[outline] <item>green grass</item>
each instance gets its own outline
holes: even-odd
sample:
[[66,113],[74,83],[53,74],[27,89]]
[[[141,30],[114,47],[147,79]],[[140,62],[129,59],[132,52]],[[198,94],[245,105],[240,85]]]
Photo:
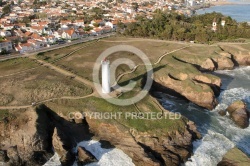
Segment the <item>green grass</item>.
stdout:
[[37,54],[36,57],[40,59],[44,60],[48,62],[53,62],[60,59],[61,58],[62,58],[67,55],[71,52],[81,47],[86,46],[87,49],[87,45],[88,45],[95,42],[96,41],[89,41],[91,42],[86,42],[82,43],[69,46],[62,48],[57,49],[55,50],[43,52]]
[[[103,113],[106,112],[113,113],[122,112],[121,118],[113,119],[99,119],[97,123],[110,123],[125,126],[130,129],[134,129],[141,132],[146,132],[160,135],[164,133],[173,132],[171,131],[179,130],[180,132],[184,131],[185,121],[183,118],[178,120],[164,119],[166,118],[158,119],[151,118],[145,119],[141,119],[138,117],[133,117],[129,114],[138,111],[134,105],[127,106],[123,106],[123,107],[111,104],[101,98],[91,97],[86,99],[76,100],[60,100],[52,102],[47,103],[48,107],[50,107],[53,111],[63,113],[64,116],[67,116],[71,112],[99,112]],[[162,111],[150,96],[148,96],[138,103],[136,103],[137,108],[142,112],[156,112],[161,113]]]
[[[139,49],[145,53],[153,64],[161,55],[165,53],[185,46],[184,44],[172,43],[161,41],[154,42],[145,40],[145,41],[134,39],[129,39],[119,38],[113,37],[115,38],[108,38],[103,41],[102,40],[76,52],[70,56],[63,59],[54,63],[57,65],[65,69],[81,76],[91,81],[92,81],[92,74],[94,65],[97,59],[101,54],[105,50],[113,46],[124,44],[133,46]],[[133,61],[136,65],[143,63],[141,59],[129,52],[119,52],[113,54],[109,56],[109,60],[112,62],[120,58],[127,58]],[[123,72],[131,70],[125,65],[120,65],[115,74],[118,75]],[[49,52],[50,58],[54,56],[54,54],[62,54],[55,51]],[[112,42],[107,42],[106,40],[110,41]],[[61,52],[65,52],[62,49]]]
[[25,70],[30,69],[36,67],[40,66],[39,65],[33,61],[28,58],[17,58],[8,60],[2,61],[0,61],[0,76],[2,76],[15,73]]
[[35,69],[24,72],[6,77],[1,78],[0,81],[1,92],[3,99],[4,103],[1,104],[6,105],[23,105],[30,104],[33,102],[37,102],[53,98],[56,98],[64,96],[84,96],[89,94],[93,91],[91,88],[86,86],[83,84],[78,82],[73,79],[60,74],[43,66],[39,66],[41,67]]
[[0,123],[2,121],[4,117],[8,117],[9,115],[9,111],[7,110],[0,110]]

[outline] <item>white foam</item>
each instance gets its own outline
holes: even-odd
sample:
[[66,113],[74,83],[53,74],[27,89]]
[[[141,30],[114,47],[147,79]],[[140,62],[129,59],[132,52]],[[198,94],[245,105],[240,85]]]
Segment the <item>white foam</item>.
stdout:
[[[94,155],[98,161],[98,162],[91,163],[86,165],[87,166],[118,166],[116,165],[125,166],[134,166],[134,165],[131,158],[125,154],[122,150],[116,148],[108,149],[102,148],[100,142],[93,140],[89,140],[91,141],[83,141],[77,144],[77,146],[74,150],[76,154],[76,150],[79,146],[82,147],[83,147]],[[43,166],[59,166],[61,165],[60,160],[60,158],[56,152],[55,155]],[[77,165],[76,161],[73,165],[73,166],[77,166]]]
[[79,147],[83,147],[94,155],[98,161],[99,162],[89,164],[86,166],[115,166],[119,165],[124,166],[134,166],[134,165],[131,158],[125,154],[122,150],[116,148],[110,149],[105,149],[101,147],[101,143],[97,141],[93,140],[89,141],[85,141],[81,142],[76,146]]
[[245,66],[247,67],[240,67],[236,68],[233,70],[221,70],[215,71],[216,73],[223,74],[235,77],[240,76],[247,78],[249,81],[250,79],[250,66]]
[[223,155],[230,149],[234,147],[234,143],[231,142],[231,141],[221,134],[208,130],[208,134],[204,135],[202,140],[195,141],[193,144],[194,146],[194,154],[191,158],[191,161],[186,162],[185,165],[188,166],[212,166],[217,165],[218,162],[221,161]]
[[51,157],[49,161],[48,161],[42,166],[61,166],[60,158],[58,154],[56,153],[55,152],[54,156]]
[[233,89],[226,90],[222,92],[219,98],[220,103],[215,109],[215,110],[219,110],[224,109],[224,110],[231,104],[235,101],[238,100],[243,100],[248,103],[250,103],[250,91],[247,90],[243,88],[231,88]]
[[[227,90],[223,91],[219,98],[220,103],[210,114],[211,123],[209,128],[208,132],[204,135],[202,140],[199,140],[193,143],[194,149],[194,154],[191,158],[192,162],[189,161],[184,164],[187,166],[212,166],[216,165],[222,158],[225,153],[236,145],[241,149],[248,154],[250,154],[250,143],[249,145],[250,137],[250,127],[245,129],[241,129],[235,125],[228,115],[224,117],[221,116],[216,112],[220,110],[224,110],[232,103],[237,100],[243,100],[249,104],[250,102],[250,91],[242,88],[235,88]],[[223,135],[218,133],[219,132],[223,133]]]

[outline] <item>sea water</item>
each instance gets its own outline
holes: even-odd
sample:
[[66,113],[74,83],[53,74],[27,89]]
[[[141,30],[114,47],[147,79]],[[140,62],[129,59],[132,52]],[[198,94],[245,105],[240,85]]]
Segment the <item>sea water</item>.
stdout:
[[246,1],[248,2],[244,4],[224,5],[218,6],[213,6],[209,8],[201,9],[196,11],[196,14],[201,14],[214,12],[218,12],[224,14],[222,15],[230,16],[234,19],[238,21],[239,22],[250,22],[250,1]]

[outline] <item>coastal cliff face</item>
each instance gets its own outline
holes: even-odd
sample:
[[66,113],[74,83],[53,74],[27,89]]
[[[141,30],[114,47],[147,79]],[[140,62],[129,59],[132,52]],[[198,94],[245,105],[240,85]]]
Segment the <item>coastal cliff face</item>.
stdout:
[[206,108],[211,110],[212,109],[218,104],[214,93],[212,89],[209,85],[201,83],[199,83],[196,81],[189,79],[183,81],[174,79],[169,76],[164,76],[166,77],[157,77],[155,78],[155,82],[163,86],[173,90],[190,101],[198,105]]
[[181,54],[171,56],[167,57],[166,61],[163,63],[164,67],[159,70],[155,71],[154,76],[154,84],[153,89],[162,91],[183,97],[192,102],[202,107],[206,108],[210,110],[214,109],[218,103],[216,98],[220,93],[221,79],[211,74],[206,74],[201,72],[207,71],[224,70],[230,70],[240,65],[249,65],[250,60],[250,56],[249,52],[243,51],[236,52],[234,48],[232,52],[229,48],[222,46],[219,51],[212,54],[205,55],[199,56],[188,56]]
[[40,165],[47,161],[53,154],[51,147],[51,124],[48,118],[43,118],[43,115],[38,115],[34,110],[30,109],[25,111],[16,112],[9,117],[4,118],[4,119],[0,124],[0,129],[1,133],[0,138],[0,151],[2,151],[3,157],[2,161],[7,163],[11,165]]
[[87,163],[96,161],[93,155],[83,149],[78,149],[78,153],[73,152],[73,148],[76,147],[76,143],[85,140],[93,138],[100,140],[109,144],[113,147],[119,148],[130,157],[131,157],[135,165],[146,165],[150,166],[167,165],[178,165],[186,161],[192,155],[192,141],[201,137],[197,130],[193,122],[183,119],[183,129],[177,130],[174,132],[164,133],[160,130],[156,133],[162,133],[157,135],[154,131],[144,132],[139,132],[125,127],[117,123],[98,122],[93,119],[87,118],[80,123],[70,122],[61,117],[44,105],[42,105],[35,109],[25,110],[20,112],[19,116],[14,117],[13,119],[7,118],[5,122],[0,122],[0,127],[2,132],[0,137],[1,143],[0,147],[1,153],[0,157],[1,161],[9,164],[24,165],[43,165],[53,154],[52,148],[59,155],[62,165],[72,165],[75,160],[76,156],[78,156],[79,160],[78,162]]
[[156,165],[156,166],[161,165],[178,165],[185,162],[191,156],[192,152],[192,142],[193,140],[201,138],[201,136],[197,130],[195,124],[190,121],[183,121],[185,124],[185,129],[182,131],[177,131],[170,133],[163,133],[159,130],[160,135],[156,134],[151,131],[147,132],[140,132],[135,130],[127,129],[121,126],[104,123],[97,124],[92,119],[87,119],[88,124],[90,125],[90,129],[95,135],[98,139],[103,140],[109,141],[113,145],[118,148],[122,150],[129,156],[133,159],[134,164],[139,166],[145,165],[149,166]]

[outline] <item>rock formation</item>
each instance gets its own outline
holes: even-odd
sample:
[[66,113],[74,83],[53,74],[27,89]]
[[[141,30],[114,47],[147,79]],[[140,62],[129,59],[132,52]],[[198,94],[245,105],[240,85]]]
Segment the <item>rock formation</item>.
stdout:
[[186,122],[185,131],[177,131],[173,133],[163,133],[159,130],[160,135],[158,136],[149,132],[139,132],[135,130],[131,130],[127,131],[123,127],[109,124],[105,123],[95,123],[95,120],[87,119],[91,131],[97,135],[99,139],[109,141],[113,145],[118,148],[122,150],[129,156],[132,158],[135,165],[157,166],[164,165],[168,165],[177,166],[186,161],[191,156],[192,152],[192,141],[201,137],[197,131],[196,127],[193,122],[190,121]]
[[243,129],[248,127],[249,125],[249,113],[246,107],[246,104],[242,101],[236,101],[233,103],[226,109],[229,114],[230,114],[230,118],[234,121],[236,125]]
[[61,117],[44,105],[40,105],[34,110],[29,110],[19,111],[21,114],[5,123],[0,123],[1,131],[5,131],[3,135],[1,135],[0,157],[1,161],[19,165],[43,165],[53,154],[52,149],[59,155],[62,165],[72,165],[76,158],[79,165],[96,161],[93,155],[80,146],[77,150],[77,153],[72,150],[76,147],[76,143],[85,140],[90,140],[94,134],[97,139],[106,141],[115,147],[120,149],[132,158],[133,162],[137,165],[159,166],[160,165],[178,165],[186,161],[192,155],[192,141],[201,137],[196,128],[193,122],[184,119],[181,121],[183,129],[174,130],[174,132],[164,133],[159,128],[159,134],[157,135],[151,132],[138,132],[134,130],[128,129],[119,124],[112,124],[105,122],[99,122],[97,123],[95,119],[86,119],[80,124],[70,122]]
[[238,53],[234,53],[233,56],[234,59],[238,64],[243,66],[250,65],[250,55],[249,51],[239,51]]
[[188,79],[187,79],[183,81],[174,79],[174,77],[168,76],[164,75],[166,76],[155,76],[155,78],[154,80],[156,84],[154,84],[155,87],[161,85],[162,87],[166,87],[174,91],[182,96],[183,96],[190,101],[198,105],[208,109],[211,110],[217,105],[217,102],[214,91],[213,91],[209,85]]
[[250,162],[250,158],[240,150],[238,148],[234,148],[230,150],[223,156],[223,157],[222,161],[219,162],[217,166],[248,166]]
[[95,157],[88,151],[84,148],[82,147],[78,147],[77,150],[77,156],[78,160],[77,162],[79,166],[81,166],[85,165],[89,163],[95,162],[97,161]]

